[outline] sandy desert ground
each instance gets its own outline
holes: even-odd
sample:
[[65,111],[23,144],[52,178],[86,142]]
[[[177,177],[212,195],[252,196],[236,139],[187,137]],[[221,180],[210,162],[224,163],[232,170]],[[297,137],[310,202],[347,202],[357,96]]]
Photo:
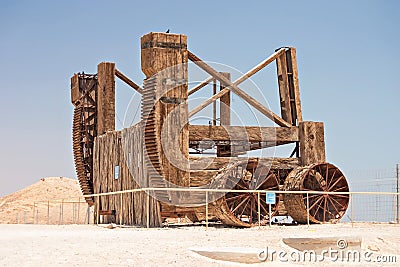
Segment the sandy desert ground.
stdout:
[[[149,229],[130,227],[117,227],[109,230],[106,225],[98,226],[84,224],[86,212],[85,205],[81,206],[80,221],[81,225],[72,224],[78,217],[71,204],[65,204],[62,223],[70,225],[60,225],[60,203],[54,200],[83,200],[77,180],[60,177],[42,178],[35,184],[0,199],[0,266],[233,266],[252,266],[311,265],[308,261],[294,261],[285,256],[288,262],[281,262],[276,255],[272,262],[260,262],[256,255],[268,246],[269,252],[276,251],[299,252],[283,243],[283,238],[311,238],[332,237],[332,241],[343,239],[349,242],[353,240],[361,240],[359,251],[372,253],[370,260],[376,260],[378,256],[395,256],[397,263],[382,263],[361,261],[349,264],[353,266],[400,266],[400,225],[363,223],[351,224],[346,223],[306,226],[277,226],[246,229],[225,228],[220,225],[210,226],[207,230],[204,225],[171,225],[167,228]],[[313,263],[313,265],[346,266],[348,262],[334,262],[327,257],[324,261]],[[315,241],[306,241],[310,244],[314,244],[319,254],[322,246]],[[49,221],[51,225],[47,225],[47,210],[50,205]],[[53,200],[48,207],[46,200]],[[22,215],[26,212],[25,225]],[[334,241],[333,248],[337,248]],[[18,219],[20,224],[15,224]]]
[[359,223],[353,225],[340,223],[333,225],[328,225],[277,226],[247,229],[239,229],[218,227],[190,226],[173,227],[157,229],[129,228],[122,228],[108,229],[104,226],[86,225],[18,225],[6,224],[0,225],[0,266],[7,266],[243,266],[274,266],[311,265],[307,262],[258,262],[256,253],[252,256],[253,264],[238,263],[213,259],[198,254],[192,250],[219,250],[236,252],[241,251],[262,251],[267,245],[269,249],[289,251],[293,250],[282,242],[282,238],[295,237],[331,237],[349,240],[356,238],[362,238],[361,250],[372,253],[371,259],[376,259],[377,255],[396,256],[397,263],[375,263],[362,261],[358,263],[333,262],[326,258],[323,262],[312,263],[316,266],[395,266],[400,265],[400,225]]
[[0,198],[0,223],[4,224],[27,223],[52,224],[60,224],[60,213],[62,214],[61,223],[65,224],[76,223],[83,224],[87,218],[87,205],[84,199],[79,185],[78,180],[64,177],[49,177],[40,179],[35,183],[25,188],[6,196]]

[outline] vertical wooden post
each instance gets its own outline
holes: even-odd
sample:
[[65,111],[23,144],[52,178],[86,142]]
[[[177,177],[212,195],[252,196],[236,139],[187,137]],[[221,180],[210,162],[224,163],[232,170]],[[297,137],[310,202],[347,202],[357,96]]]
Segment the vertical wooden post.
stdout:
[[298,74],[296,54],[296,49],[290,46],[287,51],[279,56],[276,61],[277,65],[277,70],[281,109],[281,115],[284,120],[290,123],[294,126],[298,125],[298,123],[302,121],[302,114],[300,97],[300,93],[298,81]]
[[301,158],[301,163],[303,166],[315,163],[324,163],[326,160],[325,151],[324,130],[324,126],[322,122],[313,122],[305,121],[299,123],[299,135]]
[[47,205],[47,223],[49,226],[50,222],[50,205],[48,200]]
[[[231,95],[229,90],[227,93],[220,97],[220,122],[221,126],[230,126],[231,122],[230,106],[231,100]],[[224,72],[219,73],[229,80],[231,80],[231,76],[230,73]],[[225,88],[221,83],[220,87],[220,91],[221,91]]]
[[141,38],[141,67],[147,79],[154,78],[155,82],[150,86],[145,85],[143,96],[142,103],[149,103],[153,101],[150,114],[154,117],[154,121],[148,123],[144,117],[145,129],[145,140],[150,129],[154,135],[153,141],[157,142],[152,149],[158,152],[157,159],[152,159],[151,163],[166,180],[176,185],[186,187],[190,185],[188,160],[189,154],[188,109],[187,97],[188,99],[187,68],[188,57],[187,46],[187,36],[179,34],[158,33],[152,32],[145,35]]
[[[220,102],[220,125],[223,126],[230,126],[231,124],[231,112],[230,108],[231,96],[230,91],[222,96],[221,95]],[[217,155],[218,157],[225,156],[233,156],[232,153],[232,149],[231,145],[225,145],[221,146],[217,146]],[[220,74],[230,80],[231,79],[230,74],[231,73],[224,72],[220,72]],[[221,84],[220,87],[220,91],[221,91],[226,87]]]
[[98,65],[98,79],[97,102],[97,134],[100,135],[106,133],[107,131],[111,131],[115,130],[115,64],[108,62],[103,62]]

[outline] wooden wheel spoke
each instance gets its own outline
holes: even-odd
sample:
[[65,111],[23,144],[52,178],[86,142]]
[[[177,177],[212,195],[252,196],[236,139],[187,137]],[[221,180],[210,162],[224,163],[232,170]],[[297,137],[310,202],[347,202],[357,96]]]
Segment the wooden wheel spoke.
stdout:
[[[334,190],[331,190],[331,192],[342,192],[340,190],[344,189],[348,189],[348,188],[347,184],[346,186],[341,187]],[[343,192],[348,192],[346,191],[345,191]]]
[[319,210],[322,209],[322,205],[321,207],[322,202],[321,201],[318,205],[318,208],[317,206],[313,215],[314,219],[316,215]]
[[335,197],[346,198],[348,199],[349,197],[349,195],[335,194],[334,195]]
[[335,169],[328,184],[327,185],[328,189],[332,188],[331,187],[331,184],[333,180],[338,169],[335,168]]
[[339,177],[329,188],[330,191],[340,180],[344,179],[344,176],[343,175]]
[[326,168],[325,179],[325,188],[328,188],[328,183],[329,169],[329,164],[326,164]]
[[234,213],[239,207],[243,205],[245,201],[249,199],[249,196],[246,196],[234,209],[233,211],[232,209],[232,213]]
[[[269,214],[269,212],[270,211],[266,210],[265,206],[261,203],[260,202],[260,207],[263,209],[266,214]],[[261,201],[265,203],[265,205],[268,205],[265,201],[260,198]]]
[[327,202],[326,198],[324,198],[324,208],[323,212],[324,210],[323,217],[323,222],[327,221],[326,220],[326,208],[327,204],[326,206]]
[[328,201],[330,202],[337,213],[338,215],[340,213],[336,207],[337,206],[333,203],[332,199],[328,196]]
[[243,193],[242,195],[233,196],[231,197],[225,198],[227,202],[230,202],[235,199],[243,197]]
[[[321,196],[320,194],[316,194],[314,195],[308,196],[309,199]],[[308,199],[306,198],[308,197],[303,195],[303,200],[306,199]]]
[[344,205],[338,201],[333,197],[332,196],[331,200],[334,201],[343,208],[346,208],[345,205]]
[[244,206],[240,215],[239,218],[241,218],[244,212],[245,211],[250,200],[250,197],[248,197],[245,205]]
[[320,202],[320,200],[325,196],[321,195],[320,196],[309,208],[310,211],[318,202]]

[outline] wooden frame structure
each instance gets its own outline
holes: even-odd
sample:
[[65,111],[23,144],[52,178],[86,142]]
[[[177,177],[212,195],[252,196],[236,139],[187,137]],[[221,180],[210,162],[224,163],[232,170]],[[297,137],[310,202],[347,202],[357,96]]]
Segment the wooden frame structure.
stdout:
[[[266,209],[265,194],[258,198],[252,193],[231,193],[216,196],[206,205],[211,217],[205,219],[203,195],[155,190],[150,196],[142,192],[126,194],[122,197],[108,196],[85,199],[91,205],[95,204],[97,213],[110,214],[104,221],[117,221],[122,224],[146,225],[144,210],[151,209],[149,226],[160,227],[165,218],[186,216],[193,221],[212,219],[231,225],[245,227],[267,222],[275,215],[289,215],[299,222],[304,222],[308,218],[317,223],[338,221],[345,213],[349,200],[348,195],[310,194],[306,196],[284,194],[284,190],[307,190],[348,192],[348,184],[342,172],[332,164],[326,163],[325,152],[324,127],[322,122],[303,121],[297,67],[296,48],[284,46],[233,82],[230,78],[230,73],[220,73],[187,49],[187,36],[180,34],[158,33],[152,32],[141,37],[141,60],[142,70],[146,77],[143,87],[139,86],[116,68],[114,63],[105,62],[98,65],[98,73],[93,75],[75,74],[71,79],[71,99],[74,106],[73,141],[76,170],[84,195],[145,187],[161,188],[176,187],[191,187],[247,189],[282,190],[282,194],[278,194],[271,213]],[[268,109],[239,86],[272,62],[276,62],[281,111],[279,115]],[[142,119],[137,125],[115,132],[115,77],[119,78],[141,95]],[[230,117],[231,93],[235,94],[275,123],[277,127],[232,126]],[[260,149],[294,143],[295,148],[290,158],[249,158],[237,157],[253,150]],[[187,64],[190,60],[211,76],[189,90]],[[209,84],[213,83],[213,96],[189,111],[188,106],[188,97]],[[213,119],[211,125],[190,125],[189,118],[213,103]],[[216,147],[216,157],[193,157],[189,152],[191,148],[200,151],[204,140],[211,140]],[[216,101],[223,103],[220,107],[220,126],[216,122]],[[255,210],[259,202],[262,210]],[[307,210],[305,202],[311,204]],[[220,85],[217,93],[217,81]]]

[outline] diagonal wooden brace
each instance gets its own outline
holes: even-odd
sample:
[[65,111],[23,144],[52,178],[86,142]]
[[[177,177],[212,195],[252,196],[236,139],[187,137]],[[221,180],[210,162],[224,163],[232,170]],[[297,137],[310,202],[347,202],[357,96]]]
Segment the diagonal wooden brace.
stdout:
[[233,83],[228,79],[215,70],[195,55],[188,50],[188,56],[190,60],[196,64],[196,65],[221,82],[226,88],[221,91],[202,103],[191,111],[190,110],[189,117],[190,117],[197,113],[207,106],[225,94],[229,91],[233,92],[259,111],[264,115],[276,123],[280,126],[291,127],[291,124],[282,119],[281,117],[274,113],[256,100],[238,87],[238,85],[244,81],[275,60],[279,55],[285,51],[285,47],[276,52],[268,58],[259,64],[254,68],[243,75]]

